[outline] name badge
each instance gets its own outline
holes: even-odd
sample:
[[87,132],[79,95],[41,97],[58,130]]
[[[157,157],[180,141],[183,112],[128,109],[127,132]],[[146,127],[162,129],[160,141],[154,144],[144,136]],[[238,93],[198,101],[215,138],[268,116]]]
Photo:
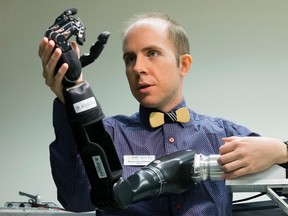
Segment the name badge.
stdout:
[[127,166],[145,166],[154,160],[155,160],[155,155],[124,155],[123,157],[124,161],[124,165]]

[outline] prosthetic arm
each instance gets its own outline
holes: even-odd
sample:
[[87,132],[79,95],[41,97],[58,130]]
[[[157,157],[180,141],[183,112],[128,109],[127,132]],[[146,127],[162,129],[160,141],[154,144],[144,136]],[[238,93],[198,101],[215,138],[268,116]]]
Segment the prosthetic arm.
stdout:
[[77,13],[77,9],[73,8],[65,11],[57,17],[53,25],[48,28],[45,34],[47,38],[55,42],[55,47],[62,49],[62,54],[55,69],[55,74],[63,63],[66,63],[70,66],[63,80],[63,93],[65,100],[67,113],[77,145],[91,185],[91,198],[96,206],[100,208],[103,206],[112,206],[111,200],[112,188],[113,184],[122,176],[122,168],[120,163],[112,141],[110,137],[105,130],[102,121],[104,114],[88,83],[84,81],[80,83],[76,83],[81,74],[82,67],[86,66],[93,62],[101,53],[109,37],[110,32],[103,32],[99,35],[95,44],[91,46],[89,53],[81,55],[80,60],[68,41],[75,34],[78,45],[82,45],[85,40],[85,27],[81,20],[72,16]]
[[84,81],[72,87],[64,89],[64,96],[67,113],[78,148],[91,186],[91,199],[95,205],[99,208],[105,207],[109,208],[114,206],[112,196],[112,189],[115,182],[117,182],[122,175],[122,168],[112,141],[108,133],[105,131],[102,120],[104,116],[103,112],[88,83]]
[[180,194],[194,187],[198,183],[207,179],[216,180],[222,180],[221,177],[222,172],[217,162],[218,155],[211,155],[207,156],[200,154],[195,154],[195,152],[190,150],[183,150],[167,155],[155,160],[126,179],[122,178],[113,185],[113,197],[118,208],[127,208],[133,203],[154,198],[154,197]]

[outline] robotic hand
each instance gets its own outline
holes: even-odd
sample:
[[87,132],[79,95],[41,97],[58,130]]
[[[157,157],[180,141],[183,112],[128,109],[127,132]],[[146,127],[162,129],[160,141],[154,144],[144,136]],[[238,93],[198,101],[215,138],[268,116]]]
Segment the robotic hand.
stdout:
[[86,28],[80,19],[71,16],[77,14],[77,9],[73,8],[64,11],[61,15],[57,17],[53,25],[49,27],[45,34],[47,38],[54,41],[57,47],[62,50],[62,54],[57,64],[55,70],[56,74],[63,63],[67,63],[70,66],[63,80],[63,86],[68,87],[75,85],[75,81],[80,77],[82,68],[95,61],[101,53],[110,35],[110,32],[103,32],[99,35],[95,44],[90,47],[90,52],[83,55],[78,60],[78,56],[72,48],[68,40],[74,35],[76,36],[76,40],[79,45],[83,45],[85,41],[85,30]]

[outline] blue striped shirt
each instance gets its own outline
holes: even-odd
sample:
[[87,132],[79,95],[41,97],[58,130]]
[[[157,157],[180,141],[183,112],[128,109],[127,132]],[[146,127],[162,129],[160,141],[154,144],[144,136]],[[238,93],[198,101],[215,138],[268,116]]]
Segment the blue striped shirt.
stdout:
[[[153,109],[148,109],[140,105],[139,111],[131,116],[119,115],[111,117],[107,117],[103,120],[106,128],[114,143],[119,159],[123,163],[123,155],[155,155],[156,158],[184,149],[190,149],[205,155],[215,154],[219,154],[219,148],[222,144],[221,138],[234,135],[241,136],[257,135],[246,128],[221,118],[215,118],[204,115],[197,114],[190,109],[191,121],[187,123],[167,123],[160,127],[154,129],[149,126],[148,119],[150,113]],[[53,125],[55,130],[56,140],[50,144],[50,159],[53,177],[57,188],[58,200],[67,210],[79,212],[82,211],[93,211],[95,208],[90,200],[90,185],[88,180],[80,157],[77,151],[77,147],[67,120],[64,105],[55,99],[53,114]],[[150,200],[132,204],[129,208],[112,213],[103,214],[106,215],[135,215],[139,216],[154,215],[160,216],[179,215],[183,216],[200,215],[212,215],[225,216],[232,215],[232,195],[228,191],[224,181],[214,181],[206,180],[180,195],[164,197],[158,197]],[[125,178],[129,176],[140,168],[136,166],[123,166],[123,174]],[[186,107],[184,99],[173,111],[181,107]]]

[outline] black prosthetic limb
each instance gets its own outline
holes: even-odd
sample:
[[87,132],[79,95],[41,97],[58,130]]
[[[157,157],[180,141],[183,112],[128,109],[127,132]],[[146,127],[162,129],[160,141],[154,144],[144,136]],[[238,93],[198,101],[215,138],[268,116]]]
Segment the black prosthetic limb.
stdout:
[[133,203],[154,198],[159,196],[175,194],[179,194],[193,187],[195,183],[192,178],[187,178],[187,176],[191,176],[194,152],[190,151],[181,151],[155,160],[126,179],[122,178],[115,184],[113,189],[114,193],[114,197],[119,208],[127,208]]
[[112,141],[108,133],[105,131],[102,120],[105,117],[99,103],[96,99],[88,83],[84,81],[70,88],[65,88],[64,93],[65,103],[68,117],[70,121],[73,133],[75,137],[83,163],[89,180],[91,185],[91,200],[97,208],[108,210],[112,209],[114,205],[113,202],[113,193],[112,188],[115,182],[119,180],[122,175],[122,168]]
[[63,80],[63,84],[65,87],[69,87],[73,86],[80,76],[82,68],[90,64],[95,61],[101,53],[110,36],[110,32],[103,32],[99,35],[95,44],[90,47],[90,52],[83,55],[79,59],[76,53],[73,49],[69,41],[69,40],[74,34],[76,37],[76,41],[79,45],[83,45],[85,41],[85,32],[86,28],[80,19],[72,17],[73,15],[77,14],[77,9],[73,8],[64,11],[61,15],[57,17],[53,25],[49,27],[45,34],[47,38],[55,42],[55,48],[61,48],[62,54],[55,68],[55,74],[59,69],[63,63],[67,63],[69,66],[68,70],[65,75]]
[[164,156],[155,160],[126,179],[120,177],[119,181],[114,184],[113,189],[113,194],[115,206],[122,209],[128,208],[131,204],[145,200],[151,199],[160,196],[165,196],[181,194],[192,188],[198,183],[207,179],[214,180],[222,180],[221,177],[222,172],[220,167],[217,162],[219,155],[213,155],[205,156],[201,154],[195,154],[195,152],[190,150],[183,150]]
[[77,9],[73,8],[65,11],[57,18],[52,26],[50,26],[44,35],[55,42],[55,47],[62,49],[62,54],[56,66],[55,74],[64,62],[70,66],[63,80],[63,91],[67,113],[72,129],[91,187],[91,200],[97,208],[107,210],[113,208],[113,197],[112,188],[114,183],[117,182],[122,175],[122,168],[112,141],[109,135],[105,130],[102,120],[104,117],[101,107],[94,95],[88,83],[84,81],[79,83],[76,83],[81,74],[82,68],[94,62],[99,56],[108,40],[110,32],[103,32],[99,35],[95,44],[90,47],[90,52],[83,55],[79,59],[76,53],[72,48],[68,40],[71,36],[75,35],[78,44],[83,45],[85,38],[85,27],[79,18],[71,17],[77,13]]

